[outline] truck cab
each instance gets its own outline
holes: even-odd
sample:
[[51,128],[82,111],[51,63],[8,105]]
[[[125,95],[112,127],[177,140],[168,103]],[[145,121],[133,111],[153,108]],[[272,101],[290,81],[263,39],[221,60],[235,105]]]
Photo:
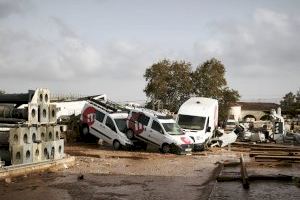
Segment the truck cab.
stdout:
[[210,140],[217,125],[218,119],[218,104],[217,100],[208,98],[200,97],[192,97],[184,103],[182,105],[179,109],[178,114],[176,120],[179,125],[188,136],[193,140],[194,146],[194,150],[203,150],[206,143]]

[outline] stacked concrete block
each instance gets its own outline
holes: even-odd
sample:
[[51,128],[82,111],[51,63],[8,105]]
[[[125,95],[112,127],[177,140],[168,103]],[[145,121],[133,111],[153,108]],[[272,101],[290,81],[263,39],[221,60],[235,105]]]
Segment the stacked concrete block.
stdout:
[[31,124],[38,124],[38,104],[36,103],[29,103],[28,106],[28,123]]
[[55,141],[55,139],[54,126],[52,125],[48,125],[47,128],[46,140],[47,142],[51,141]]
[[21,127],[17,128],[11,128],[10,131],[9,142],[10,146],[15,145],[21,145],[28,144],[32,143],[32,137],[30,131],[28,127]]
[[42,161],[42,152],[43,154],[42,148],[42,144],[40,143],[35,143],[33,144],[32,145],[32,158],[33,162],[38,162]]
[[30,102],[28,104],[28,121],[24,127],[14,128],[10,129],[9,140],[10,151],[12,164],[21,164],[36,163],[44,161],[56,159],[60,159],[64,157],[64,140],[60,140],[61,132],[66,128],[65,126],[57,125],[57,110],[56,105],[50,103],[50,91],[46,89],[37,89],[33,95]]
[[56,123],[57,121],[57,108],[55,104],[50,104],[49,107],[49,123]]
[[41,136],[39,132],[38,133],[38,128],[35,126],[30,126],[29,129],[30,134],[32,143],[37,143],[41,142]]
[[47,140],[47,128],[44,124],[43,126],[39,126],[38,129],[38,134],[40,135],[41,141],[42,142],[46,142]]
[[25,144],[23,145],[13,145],[11,148],[11,161],[13,165],[18,164],[26,164],[31,163],[33,162],[32,151],[32,144]]
[[39,107],[39,122],[42,124],[48,124],[49,122],[49,104],[40,104]]

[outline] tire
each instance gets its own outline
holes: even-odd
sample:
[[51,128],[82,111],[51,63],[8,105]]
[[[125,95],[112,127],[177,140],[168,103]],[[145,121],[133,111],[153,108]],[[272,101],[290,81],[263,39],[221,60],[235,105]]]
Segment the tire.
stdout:
[[85,139],[86,138],[88,137],[89,133],[89,127],[85,124],[80,127],[80,131],[81,137]]
[[170,145],[168,144],[163,144],[162,148],[161,149],[162,153],[169,153],[170,151]]
[[133,130],[129,129],[126,131],[126,135],[128,139],[133,139],[134,138],[134,134]]
[[118,140],[115,140],[113,143],[113,149],[116,150],[120,150],[122,145],[121,144]]
[[148,147],[147,143],[143,143],[142,146],[142,148],[145,152],[147,149],[147,145]]

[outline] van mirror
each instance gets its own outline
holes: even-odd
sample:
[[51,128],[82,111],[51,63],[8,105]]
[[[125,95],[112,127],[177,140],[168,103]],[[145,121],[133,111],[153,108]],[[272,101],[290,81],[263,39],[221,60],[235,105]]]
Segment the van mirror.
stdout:
[[207,128],[206,132],[210,132],[211,131],[211,127],[207,127]]

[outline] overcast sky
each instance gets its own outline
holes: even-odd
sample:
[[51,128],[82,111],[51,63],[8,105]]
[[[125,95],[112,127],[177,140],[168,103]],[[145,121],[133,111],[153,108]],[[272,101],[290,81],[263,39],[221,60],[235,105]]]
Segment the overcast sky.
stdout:
[[239,91],[243,99],[267,99],[278,98],[290,91],[296,92],[300,85],[300,1],[294,0],[229,0],[225,1],[211,0],[188,0],[184,1],[178,0],[81,0],[0,0],[0,88],[10,93],[15,92],[26,92],[29,88],[46,87],[51,89],[52,93],[70,93],[88,95],[105,93],[113,100],[122,101],[145,100],[144,88],[146,83],[143,77],[146,68],[164,58],[190,61],[194,68],[206,60],[215,57],[224,63],[229,86]]

